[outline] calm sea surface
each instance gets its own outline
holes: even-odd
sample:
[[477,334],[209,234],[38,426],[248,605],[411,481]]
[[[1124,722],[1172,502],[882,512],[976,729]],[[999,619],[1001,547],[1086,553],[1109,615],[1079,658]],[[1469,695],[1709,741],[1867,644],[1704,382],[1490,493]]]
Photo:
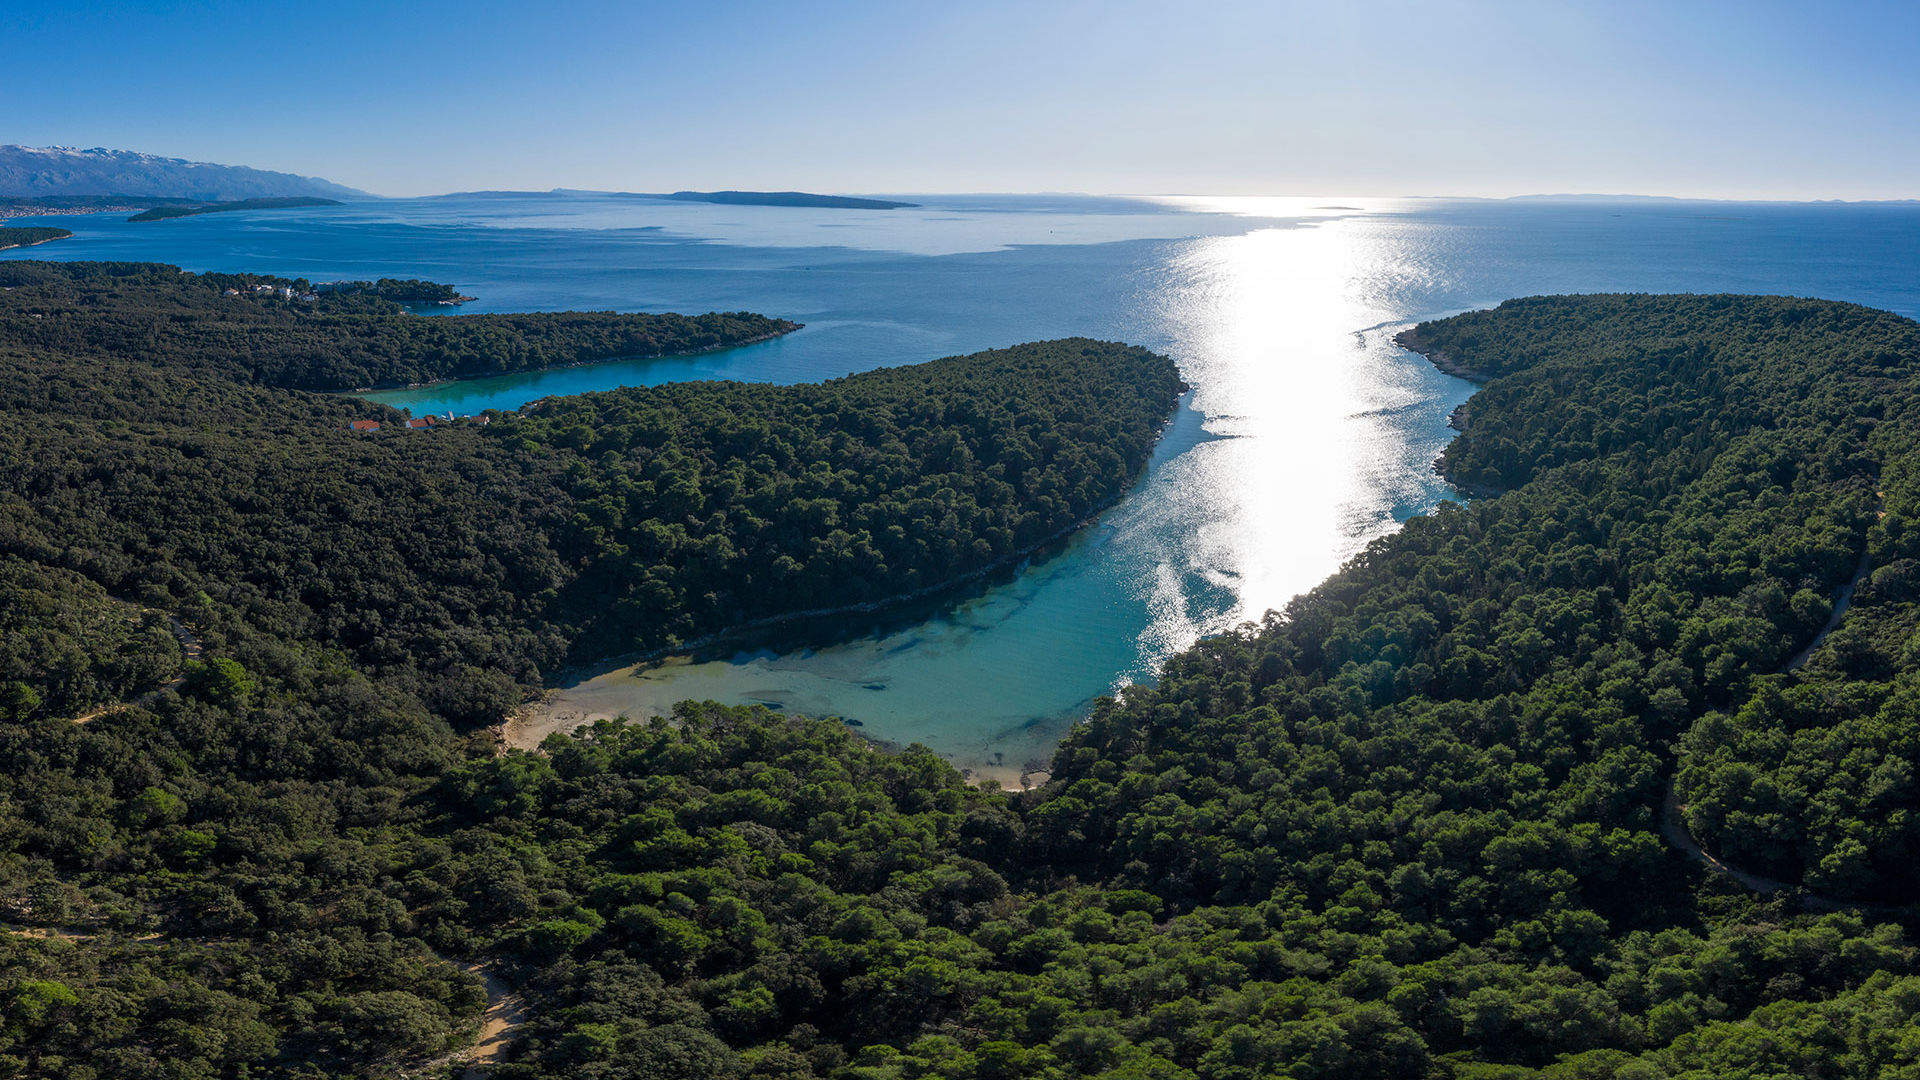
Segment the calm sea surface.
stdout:
[[1193,386],[1137,491],[1074,541],[978,598],[911,624],[843,628],[839,645],[603,674],[561,694],[554,715],[642,714],[691,696],[857,719],[869,736],[928,744],[962,765],[1007,778],[1045,761],[1061,733],[1095,697],[1151,674],[1172,651],[1285,603],[1371,540],[1448,496],[1429,466],[1449,436],[1446,416],[1472,389],[1390,344],[1405,323],[1531,294],[1588,291],[1734,291],[1826,296],[1920,316],[1920,206],[1233,199],[1126,200],[1075,197],[923,196],[921,208],[886,212],[715,206],[558,194],[456,196],[297,210],[217,214],[135,226],[107,215],[45,219],[77,237],[0,257],[162,260],[195,270],[256,271],[312,279],[424,276],[480,298],[462,310],[749,310],[805,321],[806,329],[775,342],[699,357],[623,362],[371,395],[417,413],[512,408],[538,397],[695,378],[798,382],[1049,337],[1083,335],[1128,341],[1170,353]]

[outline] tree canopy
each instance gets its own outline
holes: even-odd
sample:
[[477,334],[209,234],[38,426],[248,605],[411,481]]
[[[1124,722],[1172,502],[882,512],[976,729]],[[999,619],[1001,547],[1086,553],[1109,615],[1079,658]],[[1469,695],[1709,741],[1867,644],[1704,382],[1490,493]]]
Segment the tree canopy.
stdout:
[[[0,509],[0,590],[46,614],[7,621],[1,680],[27,689],[0,721],[0,880],[12,925],[54,936],[0,935],[0,1069],[34,1076],[389,1076],[461,1045],[483,996],[454,960],[489,959],[530,1007],[494,1077],[1040,1078],[1588,1080],[1906,1076],[1919,1072],[1920,954],[1912,943],[1913,700],[1920,325],[1862,307],[1782,297],[1536,297],[1420,327],[1415,342],[1486,378],[1440,468],[1488,495],[1407,523],[1280,613],[1199,644],[1071,729],[1040,791],[974,787],[925,748],[881,751],[835,722],[689,702],[667,720],[599,723],[523,754],[472,733],[558,657],[693,634],[767,611],[903,589],[1066,527],[1125,489],[1180,385],[1164,358],[1094,341],[1051,342],[795,388],[697,384],[561,400],[489,427],[353,437],[338,400],[257,386],[247,371],[16,351],[2,402],[58,421],[0,429],[14,487]],[[172,676],[178,688],[82,725],[57,712]],[[1781,890],[1756,893],[1675,846],[1674,829]],[[153,612],[187,620],[207,655],[183,660]],[[380,510],[401,498],[418,512],[394,529]]]

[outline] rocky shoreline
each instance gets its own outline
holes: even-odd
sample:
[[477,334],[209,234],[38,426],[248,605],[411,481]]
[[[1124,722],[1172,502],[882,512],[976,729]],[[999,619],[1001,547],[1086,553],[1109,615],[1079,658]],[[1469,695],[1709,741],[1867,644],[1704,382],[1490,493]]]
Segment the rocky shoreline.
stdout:
[[1454,359],[1451,355],[1435,347],[1419,333],[1420,329],[1416,326],[1397,333],[1392,340],[1398,346],[1421,355],[1444,373],[1483,384],[1490,376],[1467,366]]
[[[1395,345],[1420,355],[1444,373],[1482,385],[1491,377],[1458,361],[1423,337],[1416,326],[1397,333],[1392,339]],[[1444,466],[1444,455],[1435,459],[1432,464],[1433,471],[1454,488],[1473,499],[1498,497],[1504,490],[1462,482],[1449,475]],[[1471,398],[1455,407],[1449,415],[1448,426],[1458,432],[1465,434],[1471,425]]]

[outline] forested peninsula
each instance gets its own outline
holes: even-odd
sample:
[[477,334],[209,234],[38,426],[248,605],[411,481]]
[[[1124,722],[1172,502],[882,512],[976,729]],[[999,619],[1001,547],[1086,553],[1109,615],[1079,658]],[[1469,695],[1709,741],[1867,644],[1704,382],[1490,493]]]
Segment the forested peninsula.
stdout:
[[0,227],[0,250],[37,245],[55,240],[67,238],[73,235],[70,230],[54,227]]
[[616,358],[649,357],[726,348],[771,338],[800,328],[798,323],[742,312],[698,315],[590,312],[424,316],[408,312],[402,303],[451,297],[454,290],[434,283],[386,281],[318,292],[309,281],[260,275],[188,274],[168,265],[143,263],[52,263],[20,261],[0,264],[0,346],[41,354],[145,366],[272,388],[335,391],[515,372]]
[[[1410,521],[1283,611],[1191,650],[1072,729],[1042,790],[975,789],[927,750],[878,751],[837,722],[688,704],[670,721],[607,723],[497,756],[484,727],[555,659],[769,602],[806,603],[881,573],[892,585],[982,559],[1130,484],[1180,384],[1163,357],[1097,341],[1048,343],[791,388],[688,384],[560,401],[511,422],[390,440],[346,435],[339,400],[261,385],[248,363],[202,365],[4,339],[0,564],[7,719],[0,722],[1,1070],[33,1077],[447,1075],[485,996],[460,963],[480,963],[519,990],[526,1013],[494,1077],[938,1078],[1620,1080],[1920,1074],[1920,955],[1912,941],[1915,726],[1920,324],[1858,306],[1781,297],[1538,297],[1418,327],[1417,340],[1486,380],[1440,469],[1492,496]],[[1670,789],[1684,833],[1730,863],[1788,883],[1756,892],[1661,835]]]
[[296,208],[339,205],[339,200],[312,196],[289,196],[252,198],[191,205],[173,205],[152,207],[128,218],[130,222],[138,223],[172,219],[213,213],[248,210]]

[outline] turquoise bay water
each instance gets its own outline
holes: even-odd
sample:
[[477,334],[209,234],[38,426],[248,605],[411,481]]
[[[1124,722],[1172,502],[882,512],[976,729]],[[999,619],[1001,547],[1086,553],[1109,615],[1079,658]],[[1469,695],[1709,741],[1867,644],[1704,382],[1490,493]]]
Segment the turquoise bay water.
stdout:
[[656,709],[687,695],[849,717],[877,738],[924,742],[964,765],[1010,778],[1049,749],[1093,697],[1152,674],[1162,659],[1196,639],[1285,604],[1375,537],[1447,496],[1429,466],[1447,439],[1446,416],[1472,389],[1390,344],[1405,323],[1533,293],[1592,291],[1744,291],[1829,296],[1920,316],[1920,207],[1661,203],[1621,204],[1243,199],[1158,201],[1061,197],[914,197],[922,209],[886,212],[665,204],[606,196],[481,195],[197,217],[136,226],[105,216],[59,218],[75,238],[3,257],[153,259],[197,269],[270,272],[313,279],[427,276],[480,298],[465,309],[753,310],[806,322],[793,336],[729,352],[567,369],[374,395],[420,413],[515,407],[539,396],[706,377],[795,383],[1069,333],[1134,342],[1172,354],[1193,386],[1137,491],[1069,545],[976,599],[907,626],[844,627],[846,640],[830,647],[605,674],[561,695],[547,719]]

